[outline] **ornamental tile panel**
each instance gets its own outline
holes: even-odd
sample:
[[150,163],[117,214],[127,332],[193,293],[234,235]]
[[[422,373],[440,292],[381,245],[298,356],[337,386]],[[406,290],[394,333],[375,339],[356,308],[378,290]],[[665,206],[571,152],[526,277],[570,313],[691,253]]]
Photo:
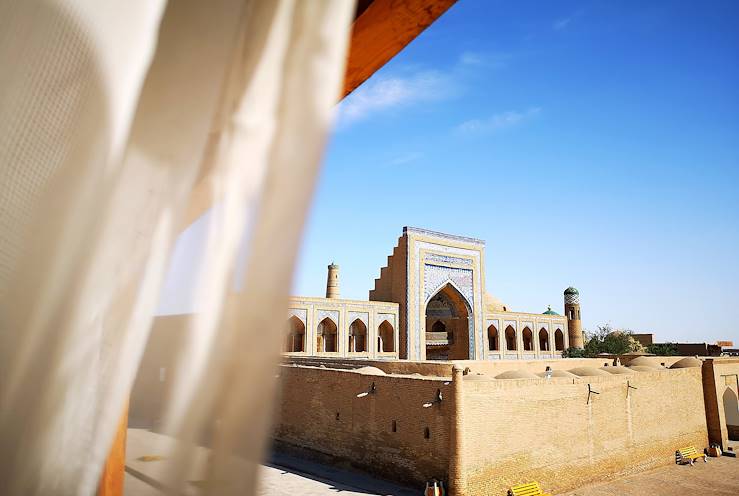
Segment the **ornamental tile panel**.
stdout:
[[473,266],[473,260],[468,258],[462,258],[438,254],[430,253],[425,256],[426,262],[458,265]]
[[307,325],[307,310],[305,309],[294,309],[292,308],[288,310],[288,318],[295,317],[296,317],[302,321],[304,325]]
[[318,310],[316,315],[317,315],[316,325],[327,317],[333,320],[334,324],[338,327],[339,323],[339,312],[331,310]]
[[358,319],[364,323],[365,327],[369,328],[369,314],[365,312],[348,312],[348,321],[351,326],[352,321],[353,322]]
[[424,269],[424,301],[428,301],[430,297],[434,294],[447,283],[451,282],[460,292],[466,300],[470,309],[474,309],[473,278],[473,271],[470,269],[447,267],[429,264],[425,264]]

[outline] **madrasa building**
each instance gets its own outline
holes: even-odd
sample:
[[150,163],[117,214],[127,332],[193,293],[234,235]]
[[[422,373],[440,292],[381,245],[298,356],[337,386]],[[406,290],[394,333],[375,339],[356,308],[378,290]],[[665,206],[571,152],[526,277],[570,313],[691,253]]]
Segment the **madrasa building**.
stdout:
[[562,352],[570,347],[582,348],[583,341],[578,290],[569,286],[564,293],[565,317],[548,308],[544,313],[513,312],[503,302],[486,291],[485,242],[478,239],[404,226],[403,232],[369,293],[368,301],[341,299],[339,289],[339,267],[333,263],[328,266],[326,297],[294,297],[290,298],[288,330],[283,351],[289,355],[352,358],[422,360],[480,360],[561,358]]

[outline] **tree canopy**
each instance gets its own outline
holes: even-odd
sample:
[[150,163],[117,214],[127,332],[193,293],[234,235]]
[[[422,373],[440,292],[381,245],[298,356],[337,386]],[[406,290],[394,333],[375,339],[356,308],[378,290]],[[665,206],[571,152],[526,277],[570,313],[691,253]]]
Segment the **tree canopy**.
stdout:
[[632,330],[615,330],[608,324],[598,325],[596,331],[592,332],[585,331],[585,343],[583,351],[574,348],[570,348],[563,353],[564,357],[572,358],[583,357],[594,357],[602,353],[618,355],[634,352],[640,352],[645,351],[643,347],[633,336]]

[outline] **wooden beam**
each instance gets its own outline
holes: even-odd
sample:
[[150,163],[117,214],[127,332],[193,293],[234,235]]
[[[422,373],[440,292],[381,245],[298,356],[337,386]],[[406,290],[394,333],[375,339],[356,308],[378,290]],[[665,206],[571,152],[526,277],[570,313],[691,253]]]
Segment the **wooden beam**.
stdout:
[[128,423],[128,404],[126,404],[117,429],[115,438],[112,445],[104,466],[99,485],[97,496],[123,496],[125,472],[125,464],[126,442]]
[[352,34],[345,78],[343,97],[347,96],[390,60],[454,4],[457,0],[374,0],[362,11],[353,24]]

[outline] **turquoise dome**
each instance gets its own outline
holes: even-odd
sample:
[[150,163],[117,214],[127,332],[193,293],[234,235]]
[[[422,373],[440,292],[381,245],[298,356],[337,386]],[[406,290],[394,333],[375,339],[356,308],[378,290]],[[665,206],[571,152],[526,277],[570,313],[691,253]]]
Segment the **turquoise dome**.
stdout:
[[568,287],[564,292],[565,295],[570,294],[579,295],[579,291],[576,288],[572,287]]
[[545,315],[559,315],[559,314],[552,310],[550,305],[548,305],[548,307],[546,311],[542,313]]

